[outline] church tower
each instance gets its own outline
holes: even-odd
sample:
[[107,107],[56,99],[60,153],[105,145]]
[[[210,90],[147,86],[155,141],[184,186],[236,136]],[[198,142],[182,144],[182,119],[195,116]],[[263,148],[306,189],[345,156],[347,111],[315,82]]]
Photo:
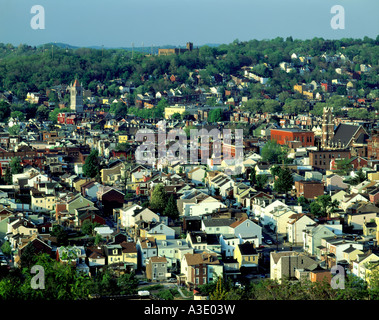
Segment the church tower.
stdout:
[[83,113],[83,89],[78,80],[75,80],[74,84],[69,87],[70,95],[70,109],[74,112],[79,113]]
[[327,149],[329,146],[329,142],[333,139],[334,135],[334,117],[332,111],[334,110],[331,108],[324,107],[323,111],[322,122],[322,138],[321,145],[322,149]]

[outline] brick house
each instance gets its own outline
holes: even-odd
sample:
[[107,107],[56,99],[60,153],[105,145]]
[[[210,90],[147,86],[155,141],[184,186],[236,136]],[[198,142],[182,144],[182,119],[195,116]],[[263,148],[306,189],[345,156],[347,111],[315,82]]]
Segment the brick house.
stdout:
[[217,254],[204,251],[205,252],[191,254],[189,253],[184,255],[181,261],[181,274],[183,274],[185,284],[190,288],[198,287],[196,286],[206,284],[215,279],[213,274],[222,274],[223,267],[217,257]]
[[275,140],[278,144],[283,145],[288,145],[290,142],[295,141],[300,142],[302,147],[310,146],[314,146],[314,142],[315,140],[313,131],[309,131],[295,128],[285,128],[281,129],[271,129],[271,140]]
[[298,197],[303,196],[307,199],[314,199],[314,198],[324,194],[324,183],[320,181],[307,181],[302,180],[298,181],[295,181],[296,196]]
[[350,158],[351,156],[350,151],[348,150],[320,150],[318,151],[310,151],[309,154],[309,164],[315,169],[325,170],[329,170],[331,161],[334,159]]

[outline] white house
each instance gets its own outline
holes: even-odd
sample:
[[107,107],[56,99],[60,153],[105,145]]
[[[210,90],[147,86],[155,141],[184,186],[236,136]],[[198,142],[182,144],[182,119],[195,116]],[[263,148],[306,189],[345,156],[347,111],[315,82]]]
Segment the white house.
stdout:
[[304,214],[294,214],[289,217],[287,224],[287,238],[288,242],[293,243],[302,243],[303,239],[303,231],[307,226],[316,224],[315,223],[315,221],[311,219],[311,218]]
[[241,239],[247,237],[257,239],[253,241],[255,242],[254,243],[257,248],[262,242],[262,227],[258,225],[253,221],[247,218],[240,218],[242,219],[238,219],[232,223],[229,227],[230,229],[230,233],[240,237]]
[[137,221],[142,220],[148,222],[159,222],[161,217],[149,209],[148,208],[144,208],[138,205],[139,204],[135,204],[133,205],[119,210],[120,214],[121,226],[124,227],[130,227],[135,225]]
[[174,239],[175,237],[175,230],[172,228],[162,223],[159,224],[151,228],[148,232],[149,235],[152,236],[155,234],[164,234],[166,237],[166,239]]

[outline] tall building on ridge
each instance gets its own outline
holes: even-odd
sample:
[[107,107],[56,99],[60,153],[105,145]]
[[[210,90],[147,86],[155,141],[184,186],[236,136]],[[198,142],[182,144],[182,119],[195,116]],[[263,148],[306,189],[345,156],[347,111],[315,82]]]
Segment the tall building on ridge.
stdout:
[[324,149],[328,147],[328,142],[334,139],[334,122],[333,109],[331,108],[324,108],[323,110],[322,123],[322,136],[321,147]]
[[69,86],[70,96],[70,109],[74,112],[79,113],[83,113],[83,87],[80,85],[78,80],[76,78],[73,85]]

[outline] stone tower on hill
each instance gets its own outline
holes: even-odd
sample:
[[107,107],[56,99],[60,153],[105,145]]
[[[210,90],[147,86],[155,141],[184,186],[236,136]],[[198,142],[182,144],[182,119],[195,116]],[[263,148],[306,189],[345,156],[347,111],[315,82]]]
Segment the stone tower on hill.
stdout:
[[70,97],[70,109],[74,112],[79,113],[83,113],[83,89],[78,80],[76,79],[74,83],[70,87],[69,85]]

